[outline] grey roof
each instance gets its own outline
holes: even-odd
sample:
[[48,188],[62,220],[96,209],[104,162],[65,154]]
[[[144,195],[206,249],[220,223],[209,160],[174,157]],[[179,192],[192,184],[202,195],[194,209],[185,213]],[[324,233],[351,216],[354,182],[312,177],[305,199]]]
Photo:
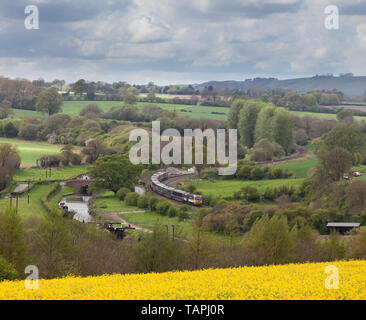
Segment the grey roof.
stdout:
[[361,224],[359,223],[346,223],[342,222],[338,223],[335,223],[331,222],[333,223],[329,223],[328,222],[327,227],[352,227],[356,228],[360,227]]

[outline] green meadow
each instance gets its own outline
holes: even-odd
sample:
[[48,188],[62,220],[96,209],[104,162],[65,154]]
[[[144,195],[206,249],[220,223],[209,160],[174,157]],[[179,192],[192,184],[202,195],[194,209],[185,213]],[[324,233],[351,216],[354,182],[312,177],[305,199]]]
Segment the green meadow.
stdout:
[[197,190],[205,194],[217,194],[223,197],[228,197],[233,196],[234,193],[238,191],[243,187],[248,186],[256,187],[262,195],[267,187],[279,187],[285,185],[291,185],[295,187],[299,186],[302,183],[303,179],[299,178],[297,179],[286,179],[264,180],[253,181],[231,180],[216,180],[212,181],[206,180],[185,180],[185,183],[189,183],[196,186]]
[[24,166],[36,165],[36,160],[42,156],[46,154],[56,154],[60,153],[61,149],[61,145],[54,145],[42,142],[38,142],[21,140],[14,139],[0,138],[0,143],[8,143],[13,145],[17,147],[19,151],[21,158],[21,165]]

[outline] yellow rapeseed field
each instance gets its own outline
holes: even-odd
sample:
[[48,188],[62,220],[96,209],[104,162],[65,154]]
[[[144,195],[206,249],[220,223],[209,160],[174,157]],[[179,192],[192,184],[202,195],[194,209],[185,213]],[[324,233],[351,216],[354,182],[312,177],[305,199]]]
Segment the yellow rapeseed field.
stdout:
[[[83,278],[73,277],[51,280],[39,280],[39,290],[25,289],[24,281],[4,282],[0,284],[0,299],[102,299],[125,299],[129,300],[140,299],[146,300],[155,299],[197,299],[222,300],[233,299],[237,300],[250,299],[366,299],[366,261],[353,261],[349,262],[320,263],[308,264],[295,264],[279,266],[259,267],[247,267],[232,269],[223,269],[188,272],[172,272],[159,274],[111,275]],[[339,289],[326,289],[326,282],[335,285],[336,281],[327,282],[327,277],[332,276],[334,280],[336,275],[334,267],[328,275],[325,271],[328,265],[333,265],[338,268],[339,276]]]

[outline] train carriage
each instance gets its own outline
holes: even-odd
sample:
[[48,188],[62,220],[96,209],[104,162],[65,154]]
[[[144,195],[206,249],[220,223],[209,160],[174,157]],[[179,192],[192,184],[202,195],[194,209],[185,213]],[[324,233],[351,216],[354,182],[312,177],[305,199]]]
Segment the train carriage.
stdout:
[[198,206],[202,206],[202,199],[201,195],[197,195],[189,193],[185,191],[173,188],[166,185],[161,181],[168,179],[168,172],[161,171],[154,174],[151,178],[151,189],[155,192],[161,194],[161,195],[171,199],[192,205]]

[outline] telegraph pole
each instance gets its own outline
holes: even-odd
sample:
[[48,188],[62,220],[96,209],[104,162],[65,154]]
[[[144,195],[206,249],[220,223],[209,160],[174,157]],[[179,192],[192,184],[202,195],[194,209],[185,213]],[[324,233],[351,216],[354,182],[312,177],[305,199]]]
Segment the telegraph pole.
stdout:
[[27,197],[27,202],[29,205],[30,201],[30,182],[28,179]]

